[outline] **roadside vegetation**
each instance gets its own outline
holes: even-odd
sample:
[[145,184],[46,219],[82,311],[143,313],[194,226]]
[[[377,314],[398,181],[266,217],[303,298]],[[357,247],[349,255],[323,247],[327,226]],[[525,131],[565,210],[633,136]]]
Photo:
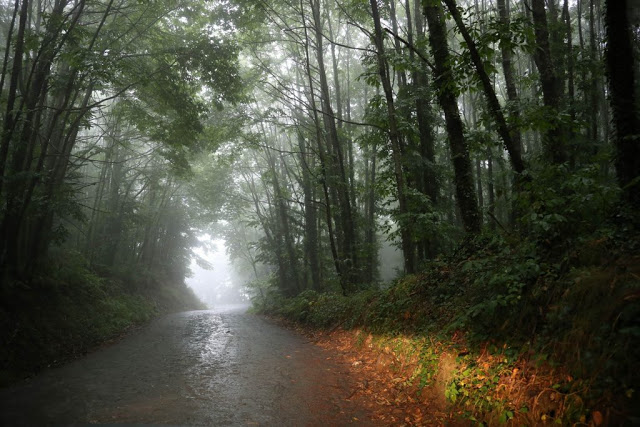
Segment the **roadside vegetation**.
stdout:
[[283,298],[275,292],[253,301],[256,312],[283,318],[323,337],[320,341],[340,344],[370,359],[375,370],[382,363],[386,374],[373,377],[386,385],[379,390],[380,400],[393,398],[404,410],[408,420],[401,417],[387,421],[421,424],[425,414],[420,411],[420,402],[427,400],[445,402],[440,408],[443,419],[471,420],[475,425],[494,425],[512,422],[516,425],[617,425],[638,420],[638,373],[640,326],[640,239],[639,231],[621,225],[618,215],[591,232],[567,235],[561,246],[549,247],[547,234],[538,239],[522,239],[515,234],[485,234],[465,242],[452,254],[435,259],[418,274],[401,277],[384,289],[364,291],[347,296],[308,290],[293,298]]
[[12,302],[4,305],[0,311],[0,385],[7,385],[37,373],[46,368],[58,365],[81,356],[105,343],[119,338],[132,328],[142,325],[159,315],[171,312],[206,308],[185,285],[148,273],[132,272],[109,276],[100,276],[89,268],[85,259],[80,254],[65,252],[52,259],[49,268],[28,282],[16,280],[3,288],[0,299]]

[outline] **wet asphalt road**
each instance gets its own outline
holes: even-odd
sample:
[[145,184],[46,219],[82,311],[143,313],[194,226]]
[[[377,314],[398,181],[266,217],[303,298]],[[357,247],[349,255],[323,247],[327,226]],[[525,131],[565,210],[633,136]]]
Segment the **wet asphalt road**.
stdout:
[[90,424],[256,426],[321,426],[355,424],[367,424],[367,414],[346,400],[354,386],[346,375],[348,368],[332,358],[331,354],[308,342],[301,336],[246,312],[246,307],[225,310],[184,312],[163,317],[112,345],[62,367],[50,370],[30,380],[0,391],[0,425],[83,425]]

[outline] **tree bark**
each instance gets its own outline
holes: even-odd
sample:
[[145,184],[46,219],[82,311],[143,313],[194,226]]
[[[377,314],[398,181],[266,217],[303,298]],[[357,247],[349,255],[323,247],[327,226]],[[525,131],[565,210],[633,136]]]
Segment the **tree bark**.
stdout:
[[[432,207],[436,206],[438,202],[439,185],[435,168],[436,163],[435,154],[435,142],[433,113],[430,101],[431,96],[427,71],[421,62],[421,68],[415,70],[412,76],[413,82],[413,89],[416,99],[416,118],[419,134],[419,149],[422,162],[420,166],[418,189],[428,196]],[[419,1],[414,1],[414,7],[415,27],[416,39],[419,45],[423,45],[425,40],[425,33]],[[422,260],[437,256],[438,244],[436,240],[423,238],[418,244]],[[408,25],[408,36],[410,44],[413,44],[413,36],[412,27]],[[410,10],[409,0],[405,7]],[[413,50],[409,50],[413,60]],[[408,20],[411,22],[409,13]]]
[[634,71],[635,62],[627,9],[630,3],[626,0],[606,0],[605,23],[607,39],[607,46],[605,55],[610,92],[610,101],[615,129],[616,165],[618,183],[623,190],[624,198],[632,207],[640,208],[640,119],[638,113],[639,108],[638,101],[635,96],[636,86]]
[[497,130],[509,155],[512,167],[518,174],[522,173],[525,168],[521,153],[521,144],[513,140],[512,134],[508,126],[489,76],[488,76],[481,57],[474,41],[466,27],[454,0],[444,0],[466,43],[473,63],[480,79],[490,112],[494,119],[497,125]]
[[429,26],[430,44],[433,53],[435,66],[434,75],[439,88],[438,98],[445,115],[446,125],[455,177],[456,197],[465,230],[469,233],[475,234],[480,232],[480,217],[473,184],[472,168],[467,145],[464,136],[463,125],[459,112],[456,93],[454,89],[455,84],[452,80],[451,62],[446,35],[446,28],[441,3],[435,0],[425,0],[424,11]]
[[391,144],[391,150],[399,209],[399,213],[401,217],[400,224],[401,243],[403,252],[405,272],[412,275],[416,270],[415,259],[415,251],[410,230],[411,225],[408,220],[407,216],[409,212],[407,197],[407,191],[401,156],[402,151],[396,113],[394,103],[393,92],[389,74],[384,56],[385,53],[382,28],[378,9],[377,0],[370,0],[375,28],[374,38],[377,54],[377,59],[378,71],[382,84],[387,106],[389,125],[389,137]]
[[548,26],[544,0],[532,0],[532,13],[536,46],[534,54],[534,60],[539,71],[544,105],[548,110],[549,130],[545,133],[544,145],[547,158],[554,164],[564,163],[567,159],[566,138],[563,124],[556,118],[560,111],[560,107],[562,91],[561,82],[556,73],[551,54]]
[[[323,137],[318,114],[314,84],[314,80],[311,71],[311,65],[309,49],[309,38],[306,24],[304,27],[305,37],[304,49],[305,57],[305,68],[309,91],[308,97],[310,102],[316,135],[315,134],[318,158],[320,163],[321,177],[321,182],[325,204],[325,218],[327,225],[330,246],[334,267],[340,283],[343,294],[346,295],[349,290],[349,285],[346,281],[339,255],[336,239],[333,226],[333,217],[332,200],[328,184],[329,177],[327,164],[326,153],[323,143]],[[300,8],[303,21],[305,21],[303,5],[303,0],[300,0]]]
[[317,209],[315,204],[313,188],[310,172],[310,157],[307,152],[307,143],[302,133],[301,124],[299,124],[297,133],[298,145],[300,152],[302,182],[304,197],[304,252],[310,273],[312,290],[322,291],[322,284],[320,280],[320,272],[318,248],[318,235],[316,226],[317,218]]
[[[5,114],[0,144],[0,199],[3,195],[4,183],[6,179],[6,168],[11,140],[19,114],[15,109],[15,104],[17,96],[19,77],[22,71],[22,66],[24,51],[24,42],[29,1],[23,0],[20,12],[20,19],[15,43],[14,56],[9,86],[9,92],[7,98]],[[3,251],[0,251],[0,261],[3,256]]]
[[[521,133],[517,126],[520,121],[520,110],[518,105],[519,99],[516,84],[515,73],[513,67],[513,55],[511,49],[504,43],[500,43],[501,55],[501,59],[507,95],[510,106],[509,110],[512,123],[510,127],[510,133],[514,144],[522,153],[522,142]],[[499,21],[503,27],[508,28],[510,24],[509,12],[505,0],[497,0],[497,4],[499,16]]]
[[333,151],[335,176],[333,177],[338,197],[341,228],[343,239],[342,258],[344,265],[343,271],[350,293],[353,289],[358,280],[358,262],[356,240],[356,225],[354,221],[349,191],[349,186],[345,166],[343,147],[340,142],[333,110],[324,61],[323,44],[319,0],[310,0],[311,4],[315,34],[316,54],[320,83],[321,105],[327,140]]

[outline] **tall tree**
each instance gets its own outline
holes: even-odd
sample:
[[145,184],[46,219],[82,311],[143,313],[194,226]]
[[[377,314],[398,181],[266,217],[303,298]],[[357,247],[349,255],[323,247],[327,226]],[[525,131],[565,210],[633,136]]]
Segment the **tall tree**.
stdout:
[[[504,39],[500,41],[501,60],[507,95],[510,106],[509,110],[512,120],[512,124],[510,130],[514,146],[518,148],[521,153],[522,145],[521,133],[517,126],[520,121],[520,109],[518,103],[519,99],[517,90],[514,66],[514,60],[510,44]],[[509,37],[510,32],[506,31],[510,28],[510,11],[505,0],[497,0],[497,5],[500,25],[506,32],[501,36],[505,38]]]
[[605,22],[607,38],[606,61],[610,92],[610,101],[615,128],[616,166],[618,180],[624,194],[626,201],[636,208],[640,207],[640,122],[638,101],[636,97],[637,84],[635,75],[636,63],[632,42],[629,9],[633,3],[626,0],[606,0]]
[[544,141],[546,156],[551,162],[558,164],[566,161],[567,157],[565,125],[558,116],[561,110],[562,85],[553,62],[547,18],[544,0],[532,0],[532,13],[536,46],[533,56],[540,75],[540,81],[543,97],[544,106],[548,109],[546,117],[548,124],[548,130],[545,135]]
[[356,223],[354,219],[354,213],[351,204],[350,189],[346,167],[344,148],[342,144],[337,130],[336,119],[332,105],[327,75],[325,67],[324,58],[322,24],[320,9],[320,0],[310,0],[312,11],[312,19],[315,36],[315,49],[319,75],[321,104],[325,133],[330,149],[329,154],[332,158],[331,164],[333,171],[332,182],[335,183],[338,202],[338,212],[341,226],[337,235],[342,238],[342,251],[343,273],[350,289],[359,281],[358,275],[359,265],[358,261]]
[[521,146],[519,140],[514,140],[513,135],[509,128],[496,94],[493,85],[485,67],[475,41],[471,36],[465,24],[454,0],[444,0],[444,1],[466,43],[466,45],[469,50],[472,61],[479,76],[487,103],[491,114],[496,122],[498,132],[508,153],[514,171],[520,174],[524,171],[525,167],[522,157],[521,150]]
[[408,205],[406,180],[403,169],[401,136],[398,127],[398,121],[394,101],[393,91],[388,67],[385,58],[384,40],[377,0],[370,0],[371,7],[375,30],[374,35],[374,40],[376,48],[377,66],[386,101],[389,126],[389,138],[391,145],[391,152],[396,188],[396,194],[399,206],[401,241],[403,253],[405,271],[410,274],[414,273],[416,268],[414,245],[410,229],[411,225],[408,220],[409,209]]
[[455,186],[457,200],[465,230],[470,233],[478,233],[480,229],[480,216],[473,181],[473,173],[467,144],[465,140],[462,121],[460,116],[451,65],[452,61],[448,48],[446,27],[442,7],[439,1],[431,0],[426,0],[424,4],[424,11],[429,27],[429,40],[434,59],[435,70],[434,68],[435,80],[438,87],[438,100],[444,112],[451,156],[455,174]]

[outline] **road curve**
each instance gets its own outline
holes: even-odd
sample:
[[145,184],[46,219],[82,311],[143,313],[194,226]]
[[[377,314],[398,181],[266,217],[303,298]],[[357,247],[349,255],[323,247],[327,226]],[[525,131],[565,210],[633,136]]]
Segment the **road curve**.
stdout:
[[107,424],[246,426],[320,426],[354,424],[371,424],[368,414],[347,400],[353,385],[347,375],[348,367],[333,359],[331,354],[308,342],[303,337],[237,308],[224,311],[193,311],[164,316],[119,342],[62,367],[50,370],[30,380],[0,391],[0,424],[9,426]]

